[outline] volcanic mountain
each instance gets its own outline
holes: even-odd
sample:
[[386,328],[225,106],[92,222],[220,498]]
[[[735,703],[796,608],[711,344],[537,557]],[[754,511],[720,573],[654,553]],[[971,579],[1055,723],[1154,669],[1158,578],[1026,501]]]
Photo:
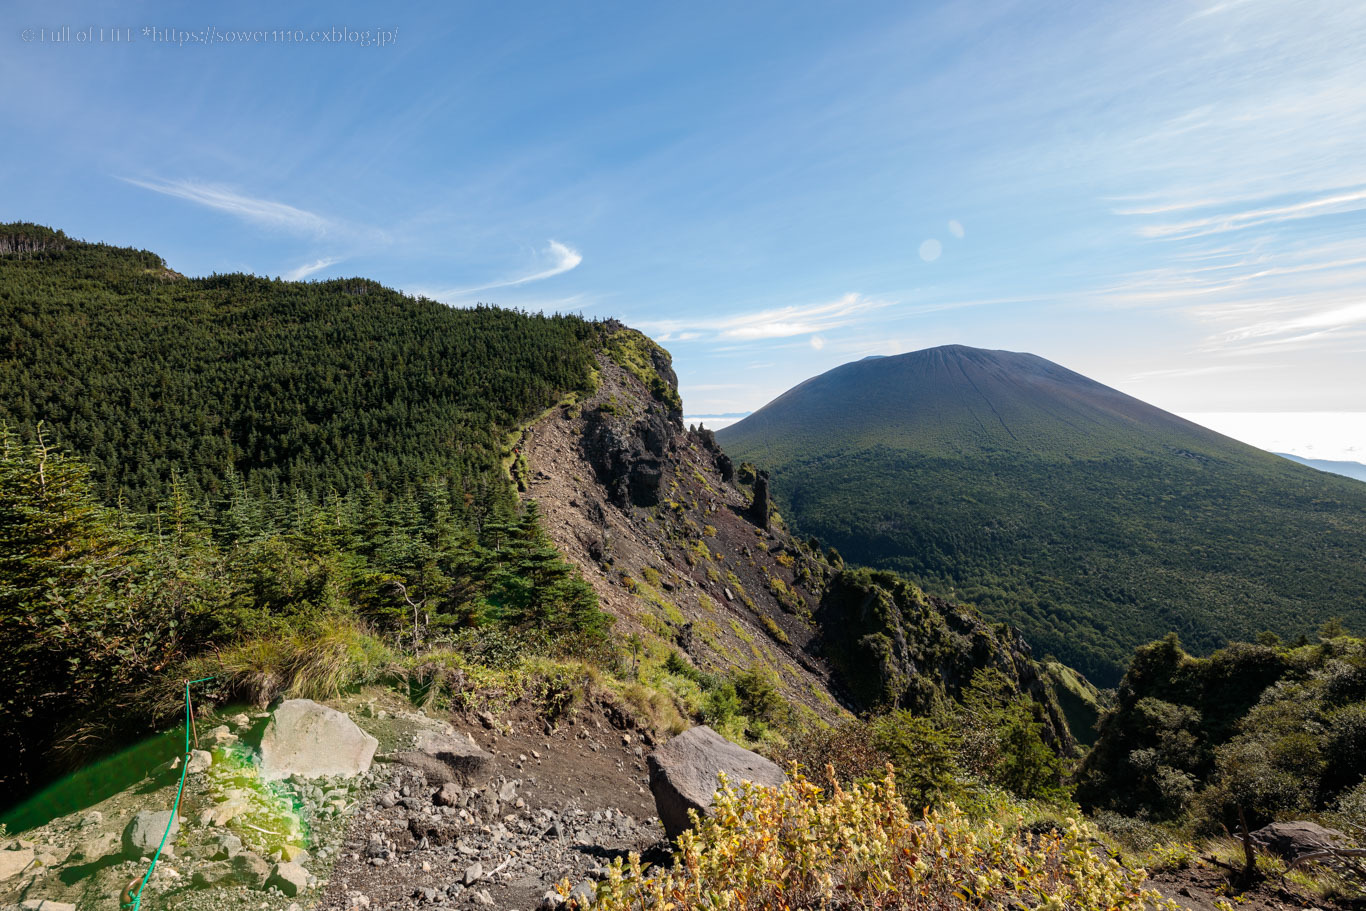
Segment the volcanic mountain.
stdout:
[[1282,635],[1306,634],[1332,615],[1366,621],[1366,494],[1359,483],[1312,470],[1211,431],[1032,354],[984,350],[954,345],[846,364],[804,382],[717,436],[729,453],[771,472],[780,509],[804,533],[817,535],[856,563],[908,572],[930,590],[976,603],[987,615],[1017,625],[1040,653],[1050,652],[1103,683],[1116,683],[1125,656],[1137,645],[1175,630],[1194,649],[1203,651],[1268,629]]

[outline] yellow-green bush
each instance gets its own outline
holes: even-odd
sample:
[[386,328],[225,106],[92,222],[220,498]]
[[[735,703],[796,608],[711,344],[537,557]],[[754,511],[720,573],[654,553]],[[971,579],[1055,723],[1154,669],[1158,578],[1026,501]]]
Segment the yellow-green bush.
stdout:
[[891,768],[882,782],[845,789],[834,782],[825,790],[799,775],[777,790],[746,783],[737,791],[723,779],[710,814],[678,839],[678,853],[671,871],[647,876],[636,853],[625,863],[617,859],[598,888],[595,910],[634,909],[904,908],[923,909],[1031,908],[1046,911],[1118,911],[1176,907],[1143,887],[1144,874],[1094,852],[1089,829],[1072,819],[1062,831],[1038,836],[991,822],[975,825],[952,806],[916,818],[899,798]]
[[776,622],[766,615],[761,615],[760,620],[765,630],[771,638],[783,645],[790,645],[790,639],[784,630],[779,627]]

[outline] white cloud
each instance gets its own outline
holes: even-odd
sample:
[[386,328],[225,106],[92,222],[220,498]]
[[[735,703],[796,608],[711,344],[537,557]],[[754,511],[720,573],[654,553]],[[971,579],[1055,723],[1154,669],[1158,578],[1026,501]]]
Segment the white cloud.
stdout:
[[1362,461],[1366,459],[1366,412],[1210,412],[1188,413],[1182,412],[1182,416],[1194,422],[1257,447],[1275,452],[1287,452],[1311,458]]
[[822,350],[825,346],[825,341],[821,336],[813,335],[810,339],[810,346],[816,350]]
[[580,252],[569,246],[552,239],[548,241],[547,254],[551,262],[549,267],[532,273],[509,279],[501,280],[475,286],[423,292],[428,296],[438,300],[444,300],[490,289],[519,286],[553,277],[571,271],[582,263],[583,257]]
[[1182,222],[1144,226],[1138,232],[1143,236],[1153,238],[1193,238],[1282,222],[1317,217],[1322,215],[1366,209],[1366,189],[1357,189],[1352,191],[1322,196],[1290,204],[1239,211],[1227,212]]
[[317,236],[325,234],[335,227],[334,223],[320,215],[284,203],[242,195],[224,186],[190,180],[135,179],[126,177],[121,179],[130,184],[161,194],[177,198],[230,214],[244,220],[273,229],[299,234]]
[[[1229,333],[1229,337],[1235,340],[1267,337],[1311,330],[1328,331],[1345,328],[1360,323],[1366,323],[1366,303],[1357,302],[1277,320],[1270,320],[1237,329]],[[1303,334],[1295,339],[1311,337]]]
[[341,258],[321,258],[310,263],[304,264],[284,274],[283,278],[289,281],[299,281],[313,274],[329,267],[341,261]]
[[1128,380],[1135,382],[1150,379],[1197,376],[1254,370],[1262,370],[1275,368],[1281,365],[1258,363],[1256,364],[1225,364],[1150,370],[1133,374]]
[[894,302],[870,300],[857,293],[849,293],[834,301],[810,305],[795,305],[718,318],[654,320],[636,320],[631,324],[654,335],[679,333],[678,337],[688,334],[695,338],[704,333],[712,338],[739,341],[754,341],[816,334],[856,323],[864,314],[890,306]]

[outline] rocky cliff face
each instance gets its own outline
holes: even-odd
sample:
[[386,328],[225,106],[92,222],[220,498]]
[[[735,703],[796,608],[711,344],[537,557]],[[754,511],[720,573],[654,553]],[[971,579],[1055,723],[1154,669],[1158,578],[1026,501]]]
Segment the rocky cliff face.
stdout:
[[996,668],[1036,701],[1050,740],[1070,749],[1073,741],[1024,641],[1011,629],[989,625],[970,609],[928,596],[893,575],[850,572],[809,543],[795,539],[771,505],[766,474],[736,468],[709,430],[685,428],[668,353],[635,331],[614,325],[615,334],[599,356],[599,386],[591,396],[555,410],[528,431],[520,447],[530,465],[527,497],[537,500],[547,528],[561,550],[581,567],[623,636],[638,634],[661,647],[677,649],[700,669],[724,672],[759,666],[775,672],[785,697],[827,719],[847,710],[900,707],[925,710],[959,695],[979,668]]
[[829,719],[839,714],[825,666],[809,649],[817,631],[810,617],[825,577],[806,548],[777,526],[766,530],[752,521],[752,491],[734,483],[735,470],[710,431],[685,428],[669,354],[639,333],[615,326],[616,332],[599,356],[599,386],[592,395],[554,410],[529,430],[519,445],[528,465],[527,498],[536,499],[550,536],[593,585],[605,609],[616,617],[619,636],[639,635],[649,647],[675,649],[697,668],[722,673],[760,667],[773,672],[786,699]]
[[837,682],[847,688],[849,697],[858,705],[908,709],[925,714],[960,696],[979,670],[997,670],[1034,702],[1048,742],[1065,754],[1077,748],[1064,716],[1029,647],[1019,633],[1008,626],[988,624],[972,609],[928,595],[892,574],[844,570],[832,577],[814,617],[821,632],[815,644],[833,667]]

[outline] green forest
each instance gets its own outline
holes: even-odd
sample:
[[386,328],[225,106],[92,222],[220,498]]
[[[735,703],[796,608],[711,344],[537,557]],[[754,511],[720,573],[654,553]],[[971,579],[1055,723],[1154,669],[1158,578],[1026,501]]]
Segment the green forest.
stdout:
[[101,499],[145,510],[160,504],[177,480],[194,499],[227,497],[234,484],[260,495],[319,499],[373,487],[385,496],[415,490],[435,476],[447,479],[456,506],[477,500],[499,460],[507,431],[592,380],[593,352],[604,334],[602,326],[571,316],[546,316],[486,307],[459,309],[401,294],[364,279],[293,283],[239,274],[184,279],[151,253],[73,241],[58,232],[29,225],[0,226],[0,236],[31,237],[35,252],[0,258],[0,420],[23,437],[33,439],[41,420],[50,442],[87,458]]
[[499,463],[517,426],[593,380],[594,351],[606,330],[576,317],[547,317],[484,307],[460,311],[402,295],[365,280],[295,284],[240,275],[185,280],[151,254],[77,242],[35,225],[0,228],[19,252],[0,257],[0,345],[0,672],[9,683],[0,702],[0,737],[12,750],[0,774],[0,791],[15,796],[174,715],[177,675],[205,654],[228,670],[209,697],[268,699],[304,680],[343,679],[355,669],[377,665],[362,653],[381,640],[410,646],[457,642],[473,653],[604,650],[609,622],[590,588],[546,539],[533,503],[521,507]]
[[[1208,470],[1196,460],[1087,460],[1063,465],[1004,456],[937,458],[879,448],[835,459],[785,465],[772,471],[779,504],[803,531],[821,536],[851,561],[905,573],[928,590],[978,605],[986,615],[1017,626],[1040,654],[1050,653],[1106,686],[1116,683],[1134,646],[1174,631],[1201,653],[1270,628],[1291,636],[1310,632],[1332,612],[1366,603],[1366,580],[1360,547],[1366,536],[1366,487],[1349,480],[1319,485],[1314,478],[1276,478],[1252,487],[1247,478]],[[1107,507],[1117,500],[1127,505],[1122,512]]]
[[1130,829],[1152,827],[1154,838],[1206,836],[1239,831],[1245,822],[1251,831],[1274,820],[1316,818],[1348,830],[1366,823],[1366,640],[1348,634],[1339,622],[1329,622],[1314,639],[1285,644],[1268,632],[1253,642],[1234,643],[1204,659],[1187,654],[1174,634],[1138,650],[1118,692],[1115,706],[1101,721],[1099,740],[1078,773],[1077,795],[1083,806],[1110,816],[1110,825]]
[[948,347],[846,364],[799,385],[746,419],[717,433],[729,453],[769,470],[778,507],[797,530],[823,538],[853,564],[903,573],[934,594],[976,604],[986,616],[1018,627],[1039,655],[1053,655],[1105,687],[1117,684],[1133,649],[1175,630],[1190,649],[1202,654],[1268,629],[1289,637],[1310,633],[1333,615],[1366,622],[1366,484],[1311,469],[1212,432],[1031,354]]

